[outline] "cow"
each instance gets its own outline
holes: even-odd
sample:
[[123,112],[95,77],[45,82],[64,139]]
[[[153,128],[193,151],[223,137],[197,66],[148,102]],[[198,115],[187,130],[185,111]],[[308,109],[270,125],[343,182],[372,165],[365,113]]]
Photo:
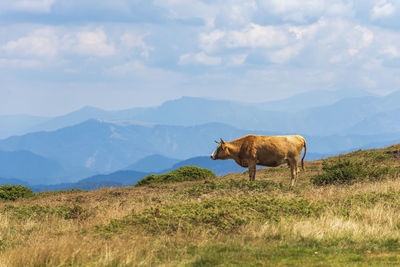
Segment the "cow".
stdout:
[[248,167],[249,171],[249,181],[255,181],[256,165],[275,167],[285,163],[287,163],[291,170],[291,186],[295,185],[298,174],[298,162],[304,146],[304,154],[301,160],[301,166],[304,171],[304,159],[306,155],[306,141],[301,135],[274,136],[248,135],[227,143],[221,139],[220,142],[216,141],[219,144],[211,156],[212,160],[223,159],[221,160],[232,159],[239,165],[243,167]]

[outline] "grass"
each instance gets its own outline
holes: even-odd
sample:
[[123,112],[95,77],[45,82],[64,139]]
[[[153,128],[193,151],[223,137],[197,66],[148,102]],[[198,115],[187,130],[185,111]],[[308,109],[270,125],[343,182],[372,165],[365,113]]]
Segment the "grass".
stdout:
[[184,166],[170,172],[158,175],[151,174],[141,179],[136,185],[137,186],[147,185],[152,184],[168,183],[175,182],[191,181],[200,180],[204,180],[207,178],[214,178],[216,177],[215,173],[207,169],[194,166]]
[[[246,173],[237,173],[215,178],[187,179],[177,182],[172,181],[125,188],[105,188],[91,192],[81,191],[48,192],[0,202],[0,266],[219,266],[397,266],[400,259],[400,160],[398,156],[400,144],[386,149],[359,151],[340,156],[340,162],[351,162],[340,166],[338,157],[329,158],[324,161],[306,162],[306,171],[301,173],[295,188],[289,188],[290,172],[287,166],[257,170],[256,182],[249,182]],[[335,172],[350,166],[351,181],[313,184],[313,179],[335,168]],[[375,171],[388,168],[387,172]]]

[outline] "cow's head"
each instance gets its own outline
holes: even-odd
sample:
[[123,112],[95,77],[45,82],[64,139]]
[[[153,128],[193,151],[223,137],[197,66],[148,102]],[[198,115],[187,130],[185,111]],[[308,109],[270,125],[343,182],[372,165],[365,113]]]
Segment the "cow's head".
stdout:
[[212,153],[211,157],[213,160],[220,159],[227,159],[229,155],[228,154],[228,148],[226,143],[221,139],[220,142],[216,141],[214,142],[218,143],[218,145],[214,152]]

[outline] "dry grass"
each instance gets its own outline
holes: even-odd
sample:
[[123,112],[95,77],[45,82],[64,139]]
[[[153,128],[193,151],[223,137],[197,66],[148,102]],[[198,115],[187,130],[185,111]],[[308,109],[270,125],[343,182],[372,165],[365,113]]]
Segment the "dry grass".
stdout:
[[[199,182],[187,182],[165,185],[104,189],[88,192],[65,193],[39,196],[34,198],[0,202],[0,266],[139,266],[160,265],[164,266],[191,265],[195,266],[265,264],[281,266],[312,265],[336,266],[349,265],[394,265],[400,258],[396,255],[400,250],[400,187],[398,174],[380,182],[356,183],[352,185],[333,185],[317,187],[310,184],[310,177],[321,172],[321,161],[306,162],[306,171],[300,173],[297,188],[289,188],[289,170],[285,165],[279,168],[258,170],[255,183],[247,183],[247,173],[236,173],[213,179],[209,185]],[[187,217],[192,210],[182,211],[174,209],[192,202],[195,213],[204,202],[214,206],[214,201],[222,200],[233,203],[241,198],[245,204],[254,206],[233,207],[252,220],[244,222],[235,222],[238,218],[217,206],[214,211],[217,217],[198,221]],[[388,157],[385,151],[400,149],[398,145],[384,150],[354,152],[343,157],[367,159],[376,164],[385,164],[397,168],[400,164],[400,159]],[[180,218],[176,228],[161,228],[164,214],[159,214],[160,210],[177,213],[176,218]],[[283,206],[271,211],[259,209],[256,202],[252,204],[251,200],[273,200]],[[79,207],[77,215],[70,217],[61,214],[65,207]],[[161,224],[158,232],[150,232],[146,224]],[[34,206],[47,207],[43,210],[34,210]],[[270,218],[265,214],[272,211]],[[308,206],[314,211],[309,213]]]

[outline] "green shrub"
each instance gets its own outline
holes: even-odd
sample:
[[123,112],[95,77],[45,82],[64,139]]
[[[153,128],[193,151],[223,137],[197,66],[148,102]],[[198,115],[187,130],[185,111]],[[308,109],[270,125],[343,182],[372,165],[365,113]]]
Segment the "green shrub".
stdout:
[[39,198],[41,197],[45,197],[58,195],[69,194],[73,194],[85,192],[89,192],[87,190],[75,189],[71,189],[67,190],[51,191],[46,191],[40,192],[35,194],[35,197]]
[[199,197],[200,195],[207,194],[211,192],[222,190],[230,190],[228,191],[236,190],[246,192],[250,191],[261,192],[270,192],[274,190],[278,189],[282,191],[287,191],[291,189],[289,186],[283,185],[280,183],[276,183],[272,181],[266,180],[262,180],[250,181],[247,179],[239,179],[241,180],[233,179],[228,180],[216,180],[206,184],[200,183],[190,185],[188,189],[184,190],[179,193],[193,197]]
[[1,186],[0,187],[0,199],[7,200],[13,200],[13,201],[19,198],[32,197],[34,194],[30,188],[20,185],[3,185]]
[[367,180],[372,181],[382,180],[389,174],[394,170],[389,167],[378,166],[360,162],[356,162],[348,160],[340,160],[330,163],[326,161],[323,162],[322,170],[326,172],[314,176],[311,180],[313,184],[317,185],[340,184],[351,184],[358,181],[363,181]]
[[54,215],[60,218],[66,219],[67,220],[72,219],[76,219],[81,218],[86,211],[85,209],[78,205],[74,205],[73,207],[62,205],[53,207],[47,206],[36,205],[28,206],[16,206],[10,205],[6,206],[3,210],[8,213],[9,213],[15,218],[20,220],[33,219],[38,220],[42,220],[48,216]]
[[178,182],[189,181],[202,180],[208,178],[216,177],[215,173],[210,170],[204,168],[200,168],[195,166],[185,166],[171,172],[159,175],[154,175],[152,174],[147,176],[140,180],[137,184],[138,186],[151,184],[154,183],[161,183]]
[[134,230],[140,228],[150,233],[155,234],[162,232],[169,233],[173,233],[180,230],[187,231],[195,231],[201,229],[213,234],[220,232],[235,232],[243,225],[253,222],[265,222],[266,220],[274,222],[278,222],[281,217],[304,217],[319,216],[323,209],[323,205],[308,202],[307,200],[294,198],[290,199],[266,198],[256,198],[247,197],[234,199],[226,198],[213,199],[198,203],[183,203],[159,207],[157,208],[152,207],[147,209],[140,213],[132,212],[134,213],[121,219],[111,220],[109,225],[101,226],[97,226],[97,230],[103,233],[109,234],[116,233],[122,233],[129,229]]

